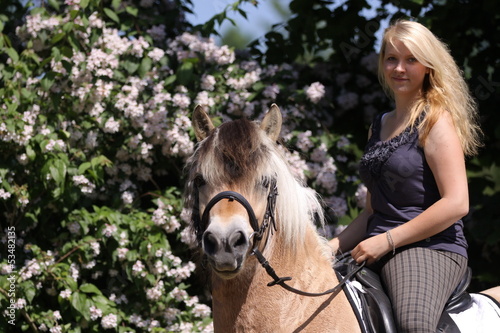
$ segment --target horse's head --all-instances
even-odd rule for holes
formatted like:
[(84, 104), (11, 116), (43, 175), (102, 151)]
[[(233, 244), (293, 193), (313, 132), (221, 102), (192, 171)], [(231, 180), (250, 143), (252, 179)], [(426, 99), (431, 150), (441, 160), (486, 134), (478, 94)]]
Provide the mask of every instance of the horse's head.
[[(192, 210), (192, 226), (197, 236), (198, 241), (210, 265), (217, 274), (224, 278), (231, 278), (238, 274), (250, 249), (252, 234), (260, 228), (268, 205), (268, 198), (273, 192), (278, 170), (273, 168), (272, 157), (281, 129), (282, 118), (278, 107), (273, 105), (260, 124), (244, 119), (227, 122), (216, 128), (201, 106), (196, 107), (193, 116), (193, 127), (199, 143), (195, 152), (188, 162), (189, 171), (187, 189), (187, 204)], [(274, 215), (274, 204), (270, 209)]]
[[(260, 236), (268, 240), (265, 251), (272, 251), (273, 245), (280, 241), (280, 251), (294, 253), (303, 243), (306, 228), (311, 224), (316, 213), (322, 221), (322, 209), (315, 192), (305, 187), (291, 172), (283, 149), (277, 143), (281, 130), (282, 120), (281, 111), (273, 104), (261, 122), (240, 119), (224, 123), (216, 128), (202, 107), (196, 107), (193, 116), (193, 126), (198, 142), (197, 149), (187, 162), (188, 178), (185, 196), (186, 208), (191, 211), (191, 226), (196, 234), (199, 245), (210, 267), (221, 277), (227, 279), (233, 278), (241, 272), (247, 258)], [(278, 229), (270, 241), (269, 235), (272, 228)]]

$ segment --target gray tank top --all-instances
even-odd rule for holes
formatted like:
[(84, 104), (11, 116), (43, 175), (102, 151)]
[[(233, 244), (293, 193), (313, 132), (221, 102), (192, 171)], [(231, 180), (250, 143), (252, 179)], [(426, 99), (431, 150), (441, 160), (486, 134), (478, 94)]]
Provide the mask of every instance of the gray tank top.
[[(371, 193), (371, 203), (374, 213), (369, 217), (366, 234), (366, 238), (385, 232), (414, 218), (434, 203), (441, 198), (432, 172), (426, 161), (423, 149), (418, 145), (418, 131), (407, 128), (399, 135), (387, 141), (380, 141), (380, 135), (382, 115), (378, 115), (372, 125), (372, 134), (367, 144), (359, 166), (360, 177)], [(450, 227), (434, 236), (401, 248), (416, 247), (425, 247), (433, 249), (450, 251), (467, 257), (467, 243), (463, 230), (463, 221), (459, 220)]]

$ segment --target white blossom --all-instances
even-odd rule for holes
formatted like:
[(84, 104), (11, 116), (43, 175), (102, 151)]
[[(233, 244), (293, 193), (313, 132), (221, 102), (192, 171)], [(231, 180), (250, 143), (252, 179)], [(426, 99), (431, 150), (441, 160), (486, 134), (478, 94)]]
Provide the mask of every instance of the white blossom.
[(148, 57), (149, 57), (155, 61), (160, 61), (160, 59), (164, 56), (165, 52), (161, 49), (157, 48), (154, 48), (153, 50), (148, 53)]
[(133, 274), (137, 275), (138, 274), (142, 272), (145, 268), (144, 264), (139, 260), (137, 260), (134, 264), (132, 268), (133, 272)]
[(11, 193), (6, 191), (2, 188), (0, 188), (0, 198), (5, 200), (11, 197)]
[(325, 89), (324, 85), (319, 82), (314, 82), (309, 86), (305, 88), (305, 91), (308, 98), (312, 103), (316, 104), (324, 97), (325, 93)]
[(105, 329), (109, 329), (116, 328), (118, 323), (117, 322), (117, 316), (114, 314), (109, 314), (105, 316), (104, 316), (101, 321), (101, 326)]
[(106, 122), (104, 126), (103, 131), (107, 133), (115, 133), (119, 132), (120, 128), (120, 123), (113, 118), (115, 117), (110, 117)]
[(94, 321), (101, 317), (102, 317), (102, 310), (101, 310), (93, 305), (90, 308), (90, 319)]
[(56, 320), (61, 320), (62, 318), (61, 313), (60, 315), (60, 311), (57, 310), (53, 312), (53, 315)]
[(60, 294), (61, 298), (65, 299), (69, 299), (70, 295), (71, 297), (72, 291), (69, 289), (65, 289), (65, 290), (60, 292)]
[(280, 89), (278, 85), (277, 84), (273, 84), (271, 85), (266, 87), (263, 92), (263, 96), (264, 96), (273, 100), (276, 99), (276, 98), (280, 92)]
[(117, 229), (116, 225), (106, 223), (105, 226), (105, 227), (102, 232), (102, 233), (104, 236), (109, 238), (110, 237), (117, 231)]
[(51, 333), (61, 333), (63, 332), (62, 327), (63, 326), (57, 325), (52, 327), (51, 327), (49, 331)]
[(213, 91), (215, 87), (216, 81), (214, 76), (208, 74), (204, 74), (201, 79), (201, 85), (200, 85), (203, 90), (212, 91)]

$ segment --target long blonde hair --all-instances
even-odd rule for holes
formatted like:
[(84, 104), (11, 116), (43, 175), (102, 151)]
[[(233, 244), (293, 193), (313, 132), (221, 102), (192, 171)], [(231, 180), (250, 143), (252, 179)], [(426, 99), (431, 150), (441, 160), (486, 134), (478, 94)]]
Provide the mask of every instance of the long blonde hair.
[(442, 42), (428, 29), (419, 23), (406, 20), (398, 20), (386, 29), (384, 35), (379, 56), (379, 65), (378, 74), (380, 82), (389, 96), (394, 97), (392, 92), (383, 75), (383, 63), (388, 42), (393, 45), (396, 40), (402, 42), (419, 62), (431, 70), (424, 79), (422, 95), (415, 102), (412, 107), (407, 125), (414, 126), (422, 112), (426, 113), (418, 127), (420, 144), (423, 146), (430, 131), (442, 112), (448, 111), (451, 115), (465, 155), (470, 156), (477, 154), (478, 148), (482, 145), (481, 141), (482, 133), (478, 123), (478, 114), (477, 105), (471, 94), (461, 71), (453, 59), (447, 46)]

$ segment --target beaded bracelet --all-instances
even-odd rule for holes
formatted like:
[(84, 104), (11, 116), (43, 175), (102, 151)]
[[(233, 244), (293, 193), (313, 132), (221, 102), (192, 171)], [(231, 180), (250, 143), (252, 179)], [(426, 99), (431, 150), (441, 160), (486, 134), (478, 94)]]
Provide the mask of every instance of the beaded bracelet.
[(395, 245), (391, 235), (389, 231), (386, 232), (387, 239), (392, 248), (392, 255), (396, 254), (395, 253)]

